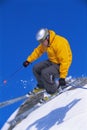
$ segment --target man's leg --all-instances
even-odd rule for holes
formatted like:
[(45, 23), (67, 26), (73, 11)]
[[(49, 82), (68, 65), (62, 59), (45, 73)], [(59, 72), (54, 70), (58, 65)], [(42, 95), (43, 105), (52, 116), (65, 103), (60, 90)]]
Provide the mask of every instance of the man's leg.
[(55, 78), (58, 77), (59, 77), (59, 70), (58, 72), (59, 68), (59, 65), (55, 64), (52, 64), (52, 65), (48, 67), (43, 69), (41, 72), (42, 79), (44, 84), (44, 86), (48, 93), (55, 93), (57, 91), (57, 87), (58, 87), (55, 82)]
[(48, 60), (44, 61), (43, 61), (34, 65), (33, 70), (33, 72), (35, 76), (37, 81), (40, 88), (44, 88), (44, 86), (41, 75), (41, 71), (46, 68), (50, 66), (52, 63)]

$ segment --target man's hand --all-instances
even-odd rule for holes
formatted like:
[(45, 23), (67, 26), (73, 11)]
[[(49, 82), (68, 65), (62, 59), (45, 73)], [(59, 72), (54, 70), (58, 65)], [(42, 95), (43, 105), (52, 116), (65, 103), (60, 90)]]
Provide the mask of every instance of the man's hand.
[(60, 78), (59, 81), (59, 86), (65, 86), (66, 84), (65, 78)]
[(26, 67), (31, 63), (27, 61), (27, 60), (23, 62), (23, 66)]

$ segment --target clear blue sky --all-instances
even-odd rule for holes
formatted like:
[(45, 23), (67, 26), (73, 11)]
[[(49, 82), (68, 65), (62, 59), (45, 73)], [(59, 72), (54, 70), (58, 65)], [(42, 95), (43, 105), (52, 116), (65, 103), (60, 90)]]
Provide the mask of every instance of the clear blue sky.
[[(85, 0), (0, 0), (0, 102), (8, 99), (16, 97), (22, 95), (26, 93), (31, 89), (32, 89), (33, 84), (31, 83), (31, 79), (34, 78), (32, 72), (32, 66), (38, 61), (46, 59), (46, 55), (43, 56), (26, 69), (24, 68), (8, 81), (7, 85), (2, 85), (2, 80), (7, 79), (19, 68), (22, 66), (23, 61), (25, 61), (27, 57), (33, 50), (38, 44), (35, 38), (35, 37), (37, 30), (43, 27), (47, 27), (48, 29), (52, 29), (58, 34), (63, 36), (67, 38), (70, 43), (72, 49), (73, 55), (73, 62), (68, 75), (72, 75), (74, 77), (79, 77), (83, 75), (87, 76), (87, 68), (86, 70), (87, 62), (86, 58), (87, 54), (87, 5), (87, 1)], [(0, 127), (13, 111), (18, 107), (20, 103), (16, 103), (16, 104), (10, 106), (2, 109), (0, 111), (0, 116), (2, 116), (2, 119), (0, 119)], [(23, 80), (27, 80), (27, 85), (26, 89), (24, 88), (22, 83), (20, 82), (21, 78)], [(7, 111), (8, 108), (8, 113)]]

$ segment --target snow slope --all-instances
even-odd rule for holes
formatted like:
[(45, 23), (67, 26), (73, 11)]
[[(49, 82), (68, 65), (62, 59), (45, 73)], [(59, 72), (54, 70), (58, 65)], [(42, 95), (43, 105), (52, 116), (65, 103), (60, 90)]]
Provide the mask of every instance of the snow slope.
[[(69, 91), (63, 93), (54, 99), (43, 105), (37, 109), (27, 116), (27, 118), (26, 118), (13, 129), (14, 130), (20, 130), (18, 129), (25, 130), (86, 130), (87, 128), (87, 122), (86, 124), (87, 118), (87, 85), (84, 86), (84, 87)], [(9, 125), (6, 123), (1, 130), (8, 130)], [(8, 119), (10, 120), (12, 119), (16, 112)]]

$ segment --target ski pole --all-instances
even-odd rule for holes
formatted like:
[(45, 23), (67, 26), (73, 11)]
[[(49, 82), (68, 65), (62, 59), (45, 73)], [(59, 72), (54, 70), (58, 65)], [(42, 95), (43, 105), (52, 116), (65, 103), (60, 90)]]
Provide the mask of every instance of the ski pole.
[(13, 73), (9, 76), (7, 80), (5, 80), (7, 79), (3, 80), (3, 82), (5, 85), (8, 81), (9, 80), (16, 75), (19, 71), (23, 69), (23, 66), (20, 67)]

